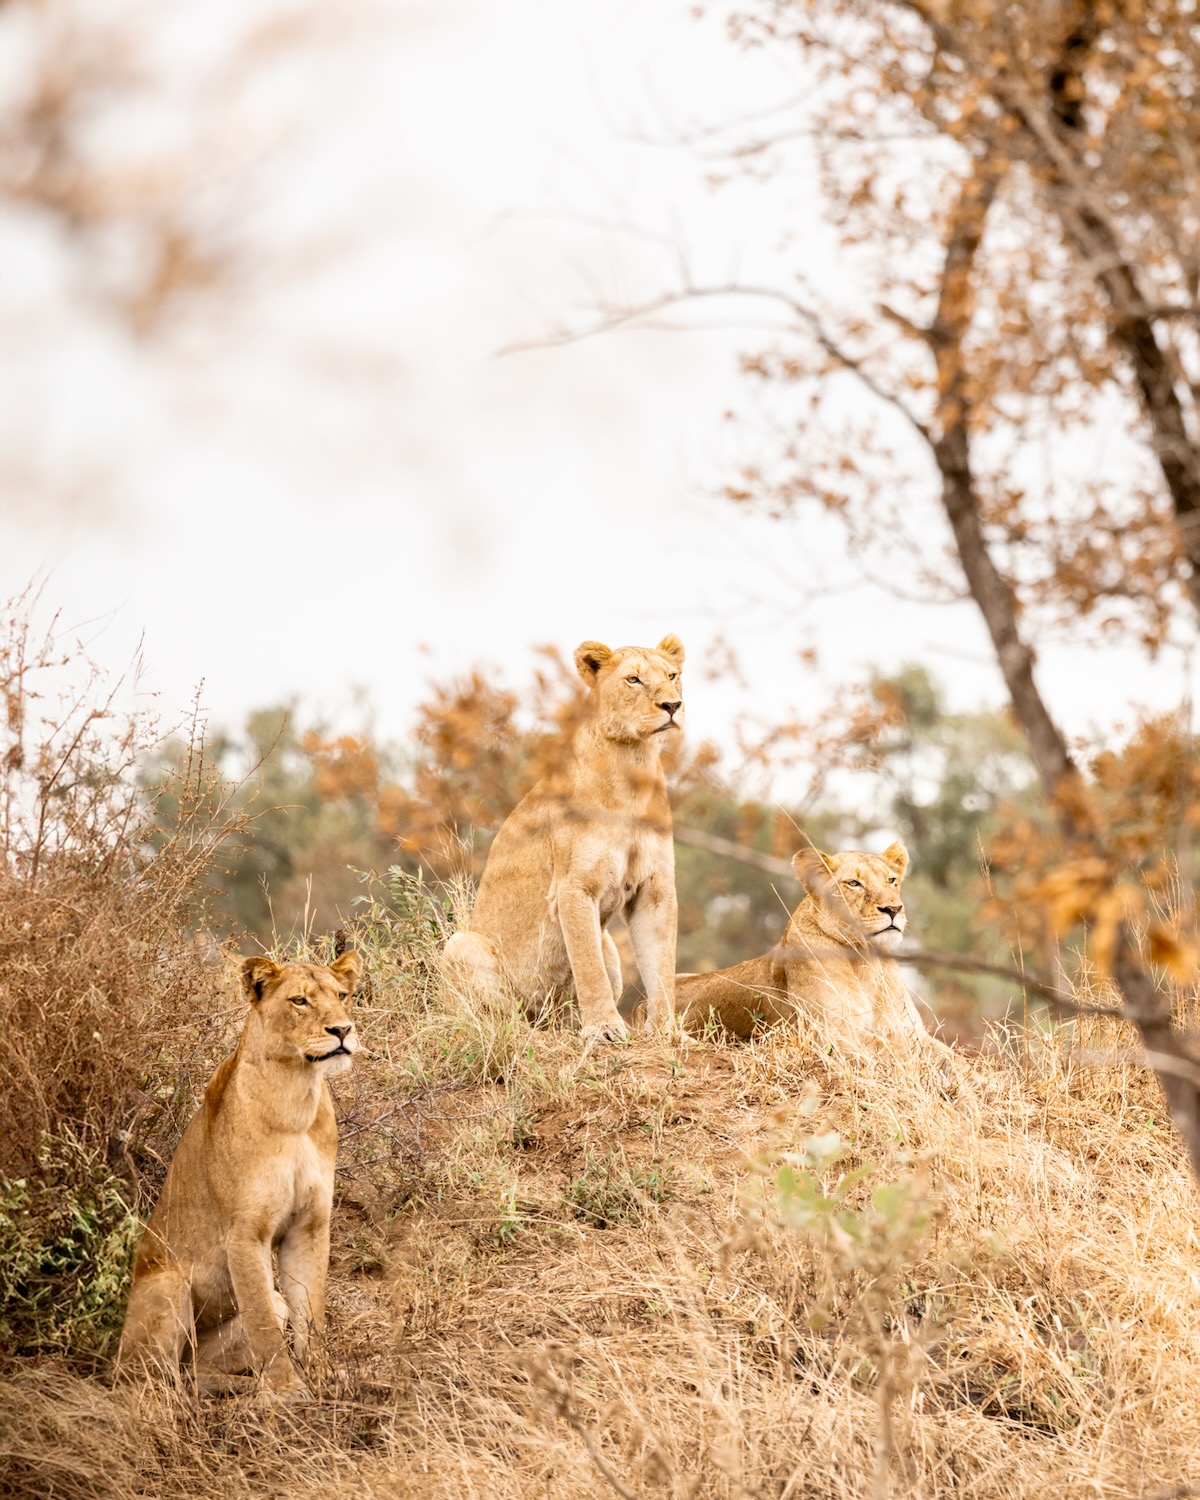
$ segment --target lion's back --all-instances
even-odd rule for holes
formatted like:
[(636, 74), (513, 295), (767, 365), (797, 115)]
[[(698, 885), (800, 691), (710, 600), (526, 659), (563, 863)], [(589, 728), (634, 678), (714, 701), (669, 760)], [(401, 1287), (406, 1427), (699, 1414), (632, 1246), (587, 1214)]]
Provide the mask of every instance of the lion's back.
[(775, 1024), (791, 1011), (784, 972), (773, 955), (768, 954), (725, 969), (700, 974), (676, 976), (677, 1010), (686, 1028), (693, 1033), (702, 1033), (710, 1023), (737, 1036), (747, 1039), (763, 1028)]

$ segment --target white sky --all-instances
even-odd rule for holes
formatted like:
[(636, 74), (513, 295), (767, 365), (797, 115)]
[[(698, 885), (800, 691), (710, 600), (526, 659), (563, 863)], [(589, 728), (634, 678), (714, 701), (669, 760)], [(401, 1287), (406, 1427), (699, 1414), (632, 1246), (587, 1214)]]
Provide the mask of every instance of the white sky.
[[(738, 115), (795, 91), (779, 60), (735, 51), (714, 16), (697, 23), (688, 0), (430, 0), (393, 6), (360, 45), (332, 51), (317, 73), (284, 77), (269, 103), (306, 119), (254, 189), (252, 232), (270, 248), (255, 291), (220, 302), (161, 348), (138, 346), (84, 299), (77, 267), (45, 226), (26, 216), (0, 219), (1, 592), (43, 576), (43, 599), (86, 627), (95, 656), (119, 669), (143, 636), (148, 684), (171, 717), (201, 680), (212, 720), (235, 724), (249, 708), (292, 696), (338, 717), (364, 687), (384, 733), (402, 732), (427, 681), (491, 659), (523, 678), (534, 643), (653, 641), (675, 629), (688, 645), (690, 731), (725, 739), (730, 715), (750, 709), (769, 721), (818, 704), (824, 686), (797, 665), (798, 647), (817, 644), (827, 678), (920, 659), (945, 680), (957, 705), (1001, 701), (1001, 688), (974, 608), (904, 606), (867, 587), (814, 598), (814, 583), (847, 578), (832, 528), (813, 522), (802, 531), (742, 516), (713, 494), (744, 450), (721, 414), (747, 397), (735, 364), (753, 308), (724, 309), (730, 325), (687, 334), (629, 333), (498, 359), (495, 351), (586, 313), (596, 287), (612, 292), (670, 281), (671, 260), (663, 250), (580, 222), (622, 219), (688, 245), (698, 277), (758, 279), (780, 266), (783, 233), (800, 225), (810, 271), (835, 276), (828, 235), (813, 221), (802, 173), (761, 191), (746, 183), (711, 193), (695, 151), (639, 140)], [(1111, 647), (1100, 653), (1047, 651), (1040, 675), (1054, 708), (1077, 734), (1181, 701), (1190, 669), (1176, 653), (1154, 666)], [(744, 655), (748, 686), (704, 683), (704, 648), (721, 633)], [(181, 35), (218, 45), (235, 6), (210, 6)], [(324, 265), (300, 275), (292, 262), (320, 240), (329, 247)]]

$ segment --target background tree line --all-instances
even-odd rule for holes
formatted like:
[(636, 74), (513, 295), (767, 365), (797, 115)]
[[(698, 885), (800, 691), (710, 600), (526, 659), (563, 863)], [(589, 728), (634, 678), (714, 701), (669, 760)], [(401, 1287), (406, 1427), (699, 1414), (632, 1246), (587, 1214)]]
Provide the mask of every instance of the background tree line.
[[(937, 684), (923, 667), (875, 677), (818, 722), (778, 729), (751, 751), (761, 764), (786, 757), (804, 765), (806, 784), (782, 803), (742, 794), (715, 745), (685, 743), (669, 763), (677, 838), (681, 971), (719, 967), (766, 950), (777, 941), (800, 887), (778, 869), (807, 839), (830, 848), (869, 844), (896, 832), (913, 851), (913, 870), (906, 887), (913, 932), (924, 946), (1011, 965), (1021, 944), (1012, 918), (1013, 868), (1046, 820), (1035, 769), (1020, 732), (1003, 713), (948, 711)], [(203, 753), (220, 775), (204, 784), (203, 798), (238, 809), (249, 821), (209, 875), (201, 921), (218, 933), (259, 937), (333, 929), (366, 893), (366, 884), (396, 868), (440, 881), (480, 873), (496, 829), (573, 729), (581, 704), (568, 664), (547, 648), (526, 685), (506, 683), (484, 668), (430, 691), (407, 743), (382, 742), (368, 727), (337, 734), (289, 704), (252, 712), (241, 730), (213, 733)], [(1192, 858), (1200, 826), (1195, 747), (1175, 725), (1166, 722), (1145, 728), (1120, 752), (1105, 752), (1093, 770), (1108, 791), (1115, 830), (1130, 850), (1169, 847), (1185, 862)], [(951, 1029), (969, 1035), (1012, 1000), (1014, 987), (997, 979), (942, 974), (930, 977), (923, 988)], [(177, 827), (188, 777), (179, 773), (196, 747), (172, 740), (148, 764), (143, 778), (161, 830)], [(1054, 965), (1055, 933), (1026, 934), (1025, 957)], [(1153, 767), (1160, 767), (1159, 794), (1150, 796)]]

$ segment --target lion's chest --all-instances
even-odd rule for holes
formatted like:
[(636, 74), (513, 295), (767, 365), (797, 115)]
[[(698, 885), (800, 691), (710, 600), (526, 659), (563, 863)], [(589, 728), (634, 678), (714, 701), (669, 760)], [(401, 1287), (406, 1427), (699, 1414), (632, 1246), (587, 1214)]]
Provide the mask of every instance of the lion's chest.
[(596, 898), (601, 924), (606, 925), (612, 918), (632, 910), (649, 890), (661, 883), (665, 871), (669, 879), (673, 863), (671, 842), (655, 832), (631, 822), (625, 831), (627, 836), (613, 847), (597, 851), (589, 874)]
[(311, 1135), (297, 1135), (288, 1140), (281, 1150), (264, 1156), (255, 1171), (244, 1178), (245, 1198), (241, 1206), (242, 1212), (252, 1212), (266, 1238), (277, 1245), (293, 1223), (326, 1213), (332, 1196), (333, 1164)]
[(788, 959), (786, 963), (788, 992), (845, 1043), (861, 1044), (871, 1037), (880, 1037), (892, 1031), (903, 1019), (905, 989), (895, 965), (872, 954), (861, 955), (843, 948), (820, 932), (800, 930), (791, 925), (785, 943)]

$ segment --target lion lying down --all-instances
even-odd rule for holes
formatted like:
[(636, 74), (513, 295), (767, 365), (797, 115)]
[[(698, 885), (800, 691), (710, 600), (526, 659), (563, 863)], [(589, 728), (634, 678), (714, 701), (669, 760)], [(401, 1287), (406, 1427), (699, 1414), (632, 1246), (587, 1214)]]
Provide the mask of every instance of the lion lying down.
[(677, 1002), (684, 1027), (696, 1034), (712, 1022), (743, 1039), (802, 1014), (822, 1038), (846, 1053), (861, 1054), (874, 1042), (949, 1056), (951, 1050), (927, 1032), (892, 955), (907, 926), (900, 887), (909, 862), (906, 849), (896, 842), (878, 856), (856, 850), (827, 856), (813, 847), (795, 855), (792, 866), (809, 891), (791, 917), (781, 945), (767, 955), (712, 973), (676, 976)]
[[(360, 977), (361, 958), (350, 951), (329, 967), (299, 963), (279, 965), (260, 956), (243, 960), (242, 982), (252, 1006), (235, 1053), (219, 1066), (180, 1142), (137, 1255), (132, 1287), (117, 1358), (117, 1374), (155, 1373), (177, 1381), (184, 1352), (191, 1351), (198, 1391), (209, 1395), (263, 1387), (272, 1392), (304, 1392), (304, 1383), (290, 1356), (284, 1330), (289, 1326), (296, 1359), (303, 1361), (311, 1334), (323, 1328), (337, 1129), (327, 1078), (348, 1069), (358, 1045), (347, 1003)], [(277, 1252), (279, 1291), (275, 1289), (272, 1254)]]

